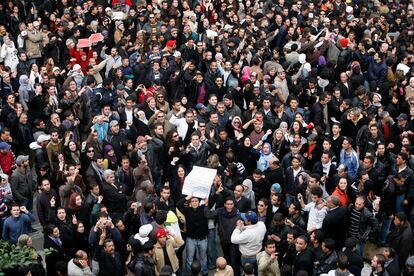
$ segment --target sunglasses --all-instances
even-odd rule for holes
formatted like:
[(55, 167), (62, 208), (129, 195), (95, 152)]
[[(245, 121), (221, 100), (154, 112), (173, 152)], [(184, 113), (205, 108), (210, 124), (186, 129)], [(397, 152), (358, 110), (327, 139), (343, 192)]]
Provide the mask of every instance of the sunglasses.
[(89, 150), (86, 152), (91, 153), (95, 152), (93, 151), (95, 150)]

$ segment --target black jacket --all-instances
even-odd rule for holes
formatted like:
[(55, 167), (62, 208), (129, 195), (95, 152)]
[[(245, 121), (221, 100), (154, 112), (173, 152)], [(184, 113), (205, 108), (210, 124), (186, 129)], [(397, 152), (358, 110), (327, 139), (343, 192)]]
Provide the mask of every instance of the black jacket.
[(203, 239), (207, 237), (208, 231), (208, 224), (206, 216), (204, 211), (205, 205), (202, 205), (195, 209), (189, 206), (185, 206), (185, 198), (182, 198), (177, 204), (178, 209), (182, 212), (186, 219), (187, 237), (194, 239)]
[(119, 276), (124, 275), (122, 259), (121, 260), (121, 255), (117, 252), (116, 251), (114, 256), (109, 255), (105, 253), (102, 246), (100, 245), (99, 244), (96, 250), (95, 258), (99, 263), (99, 271), (98, 276)]
[(44, 240), (44, 244), (43, 248), (48, 249), (54, 249), (54, 251), (50, 254), (46, 255), (45, 259), (46, 265), (47, 275), (56, 275), (56, 268), (55, 266), (58, 261), (65, 261), (65, 256), (63, 252), (62, 246), (60, 246), (54, 242), (51, 238), (47, 236)]
[(344, 205), (333, 210), (329, 210), (323, 221), (322, 230), (327, 238), (331, 238), (335, 240), (336, 244), (336, 247), (339, 251), (343, 246), (346, 238), (347, 232), (348, 226), (347, 228), (348, 222), (348, 208)]
[(102, 188), (103, 202), (107, 208), (109, 213), (122, 213), (125, 211), (126, 207), (126, 196), (122, 190), (122, 187), (115, 187), (115, 186), (105, 182), (102, 184)]
[(149, 257), (147, 257), (142, 254), (141, 254), (137, 256), (135, 264), (135, 276), (155, 276), (155, 264), (153, 259)]
[(308, 248), (303, 251), (297, 254), (293, 265), (293, 275), (297, 275), (297, 271), (303, 270), (307, 271), (308, 275), (312, 275), (313, 273), (314, 261), (312, 252), (311, 252)]
[(236, 207), (241, 213), (245, 213), (251, 209), (251, 201), (247, 198), (243, 196), (241, 196), (241, 198), (237, 201), (236, 199), (235, 205), (236, 203)]
[(400, 267), (404, 267), (406, 261), (409, 255), (412, 248), (412, 238), (413, 240), (412, 231), (410, 225), (407, 221), (402, 226), (394, 228), (390, 234), (389, 236), (390, 246), (395, 250), (399, 257), (399, 259)]

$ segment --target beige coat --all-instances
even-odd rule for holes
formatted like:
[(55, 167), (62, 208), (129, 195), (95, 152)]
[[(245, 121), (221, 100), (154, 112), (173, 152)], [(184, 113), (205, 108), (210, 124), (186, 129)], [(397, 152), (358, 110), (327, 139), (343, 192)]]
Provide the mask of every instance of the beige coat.
[(261, 276), (281, 276), (278, 263), (277, 258), (272, 261), (270, 260), (270, 256), (264, 251), (261, 252), (257, 254), (258, 271), (258, 275)]
[(36, 58), (41, 58), (42, 56), (42, 51), (43, 43), (47, 43), (49, 39), (40, 32), (35, 33), (29, 31), (27, 37), (25, 41), (26, 48), (26, 52), (29, 59)]
[[(178, 248), (184, 244), (184, 242), (181, 237), (175, 235), (174, 239), (171, 239), (167, 240), (166, 247), (167, 253), (169, 257), (171, 263), (172, 269), (175, 273), (179, 268), (179, 261), (176, 255), (175, 250), (174, 248)], [(161, 269), (165, 264), (163, 249), (159, 243), (157, 242), (155, 245), (154, 250), (154, 254), (153, 258), (155, 262), (155, 269), (156, 275), (159, 275)]]

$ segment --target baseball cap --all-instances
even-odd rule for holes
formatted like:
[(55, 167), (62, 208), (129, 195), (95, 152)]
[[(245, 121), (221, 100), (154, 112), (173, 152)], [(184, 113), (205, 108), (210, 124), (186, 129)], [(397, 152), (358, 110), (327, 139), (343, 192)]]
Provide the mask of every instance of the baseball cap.
[(204, 104), (200, 103), (198, 104), (197, 104), (195, 108), (198, 110), (204, 109), (205, 111), (206, 108)]
[(0, 142), (0, 150), (7, 150), (11, 148), (11, 147), (8, 143), (4, 142)]
[(116, 87), (117, 90), (122, 90), (126, 87), (122, 84), (118, 84)]
[(246, 221), (246, 220), (251, 222), (252, 224), (256, 224), (258, 222), (258, 218), (257, 214), (253, 211), (249, 211), (246, 213), (241, 213), (240, 215), (242, 220), (245, 221)]
[(408, 120), (408, 115), (403, 113), (402, 113), (397, 117), (397, 120)]
[(317, 137), (317, 135), (313, 133), (311, 134), (307, 137), (308, 142), (309, 141), (315, 141)]
[(158, 239), (162, 237), (166, 237), (167, 235), (167, 233), (165, 229), (161, 228), (157, 230), (156, 233), (156, 238)]
[(181, 57), (181, 53), (179, 51), (175, 51), (173, 55), (175, 57)]
[(16, 164), (19, 166), (24, 162), (28, 160), (29, 160), (29, 156), (25, 155), (19, 155), (16, 159)]

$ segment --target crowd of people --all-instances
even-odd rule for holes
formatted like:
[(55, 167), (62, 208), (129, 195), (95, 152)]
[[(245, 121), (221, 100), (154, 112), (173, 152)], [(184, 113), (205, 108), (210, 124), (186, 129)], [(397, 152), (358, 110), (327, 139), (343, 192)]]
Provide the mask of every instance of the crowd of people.
[[(111, 0), (44, 0), (22, 1), (0, 1), (0, 230), (2, 240), (32, 251), (32, 261), (6, 271), (11, 275), (208, 275), (227, 276), (252, 275), (267, 276), (360, 275), (366, 261), (370, 262), (373, 276), (414, 275), (413, 237), (414, 215), (414, 2), (410, 0), (267, 0), (199, 0)], [(182, 193), (186, 177), (196, 165), (217, 170), (208, 199)], [(33, 224), (38, 221), (44, 235), (44, 259), (33, 246)], [(373, 257), (367, 255), (368, 244)]]

